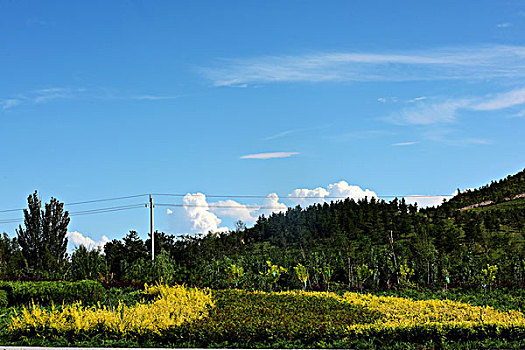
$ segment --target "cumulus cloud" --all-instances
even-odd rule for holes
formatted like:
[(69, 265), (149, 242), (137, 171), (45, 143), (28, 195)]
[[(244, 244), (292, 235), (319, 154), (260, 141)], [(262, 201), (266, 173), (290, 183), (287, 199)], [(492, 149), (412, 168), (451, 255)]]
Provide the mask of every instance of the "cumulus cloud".
[(75, 247), (82, 245), (89, 249), (89, 250), (93, 249), (102, 248), (109, 241), (108, 237), (104, 235), (100, 240), (96, 241), (89, 237), (84, 235), (76, 230), (72, 232), (68, 232), (66, 235), (70, 244), (71, 244)]
[(299, 154), (298, 152), (268, 152), (270, 153), (266, 153), (252, 154), (246, 155), (239, 157), (242, 159), (265, 159), (280, 158), (284, 158), (291, 157), (291, 156)]
[(263, 208), (259, 210), (258, 215), (262, 215), (263, 214), (266, 216), (272, 215), (270, 214), (274, 213), (285, 212), (288, 208), (285, 204), (280, 202), (280, 200), (279, 196), (275, 193), (271, 193), (264, 199), (263, 204)]
[(240, 220), (246, 223), (256, 222), (258, 216), (254, 216), (259, 209), (260, 208), (256, 206), (252, 206), (244, 205), (240, 203), (233, 200), (227, 200), (223, 201), (219, 201), (215, 204), (210, 205), (213, 212), (220, 216), (225, 216)]
[(192, 223), (190, 229), (192, 233), (201, 233), (206, 234), (210, 232), (223, 232), (228, 231), (228, 227), (220, 227), (222, 220), (218, 218), (216, 214), (211, 211), (205, 195), (202, 193), (197, 193), (193, 194), (188, 194), (183, 197), (183, 206), (185, 219)]
[(320, 187), (313, 189), (296, 189), (288, 196), (290, 200), (304, 207), (317, 203), (321, 203), (345, 199), (346, 198), (350, 198), (356, 200), (365, 198), (378, 197), (374, 192), (367, 189), (363, 190), (358, 186), (349, 184), (345, 181), (340, 181), (338, 182), (327, 186), (326, 188)]

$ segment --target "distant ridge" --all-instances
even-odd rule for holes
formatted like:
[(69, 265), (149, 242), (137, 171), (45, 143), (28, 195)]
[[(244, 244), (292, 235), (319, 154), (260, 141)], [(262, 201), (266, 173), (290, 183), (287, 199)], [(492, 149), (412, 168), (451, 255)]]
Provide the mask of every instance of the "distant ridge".
[(519, 172), (513, 175), (510, 175), (503, 179), (498, 180), (474, 190), (466, 190), (459, 193), (448, 201), (444, 202), (440, 207), (441, 209), (452, 210), (464, 210), (493, 205), (499, 203), (507, 202), (525, 197), (525, 168)]

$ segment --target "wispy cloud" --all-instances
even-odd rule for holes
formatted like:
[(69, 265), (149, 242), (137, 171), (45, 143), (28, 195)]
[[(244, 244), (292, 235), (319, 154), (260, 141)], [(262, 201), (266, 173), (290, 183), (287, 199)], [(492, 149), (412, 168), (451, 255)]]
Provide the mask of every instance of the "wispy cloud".
[(105, 89), (90, 89), (80, 88), (58, 87), (50, 87), (41, 89), (31, 90), (23, 93), (15, 94), (11, 98), (0, 99), (0, 106), (1, 110), (7, 110), (20, 105), (42, 104), (49, 103), (53, 101), (72, 99), (95, 100), (126, 100), (149, 101), (154, 101), (171, 100), (179, 98), (179, 95), (136, 94), (136, 95), (120, 93), (110, 93)]
[(476, 110), (487, 111), (503, 109), (511, 107), (525, 103), (525, 89), (517, 89), (509, 92), (501, 93), (491, 98), (489, 97), (483, 101), (479, 102), (472, 106), (472, 109)]
[(519, 118), (525, 117), (525, 110), (522, 110), (518, 112), (513, 115), (512, 116), (512, 117)]
[(512, 24), (508, 22), (503, 22), (505, 23), (500, 23), (495, 26), (498, 28), (507, 28), (512, 26)]
[(408, 146), (413, 145), (419, 143), (417, 142), (401, 142), (399, 143), (395, 143), (391, 145), (393, 146)]
[(487, 145), (492, 144), (492, 141), (487, 139), (474, 137), (463, 135), (456, 130), (451, 128), (441, 127), (438, 128), (434, 127), (430, 129), (423, 133), (422, 137), (427, 140), (441, 143), (446, 145), (453, 146), (466, 146), (483, 145)]
[(460, 110), (473, 111), (489, 111), (502, 110), (525, 104), (525, 89), (517, 89), (502, 93), (478, 97), (469, 97), (450, 99), (439, 101), (425, 99), (421, 99), (415, 104), (393, 113), (384, 119), (394, 124), (403, 125), (428, 125), (440, 123), (451, 123), (455, 121)]
[(223, 60), (215, 67), (201, 69), (202, 73), (217, 86), (235, 86), (258, 83), (299, 82), (332, 82), (351, 81), (360, 82), (383, 81), (412, 81), (452, 79), (473, 80), (499, 78), (516, 78), (525, 76), (525, 46), (488, 45), (486, 46), (443, 48), (397, 53), (334, 52), (288, 56), (268, 56), (240, 59)]
[(419, 96), (421, 97), (418, 97), (411, 99), (406, 102), (411, 103), (412, 103), (425, 100), (429, 97), (423, 96)]
[(271, 140), (281, 138), (288, 135), (293, 133), (295, 131), (293, 130), (287, 130), (264, 138), (264, 140)]
[(417, 125), (427, 125), (439, 123), (449, 123), (455, 121), (457, 112), (459, 109), (468, 107), (471, 102), (467, 99), (452, 100), (454, 99), (442, 102), (426, 103), (422, 103), (415, 106), (407, 107), (398, 112), (395, 112), (385, 118), (385, 120), (398, 125), (408, 124)]
[(0, 101), (0, 105), (2, 106), (2, 110), (7, 110), (20, 104), (22, 102), (18, 99), (8, 99)]
[(173, 95), (175, 96), (163, 95), (137, 95), (139, 96), (134, 96), (133, 99), (140, 100), (152, 101), (167, 100), (171, 100), (179, 98), (181, 96)]
[(280, 158), (284, 158), (291, 157), (291, 156), (299, 154), (299, 152), (271, 152), (267, 153), (262, 153), (245, 155), (240, 157), (242, 159), (267, 159)]

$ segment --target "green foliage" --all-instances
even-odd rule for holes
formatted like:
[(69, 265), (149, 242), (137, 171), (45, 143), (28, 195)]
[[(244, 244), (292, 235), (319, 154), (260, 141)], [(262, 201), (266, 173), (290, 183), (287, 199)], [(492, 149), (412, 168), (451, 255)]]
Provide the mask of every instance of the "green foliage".
[(374, 270), (369, 268), (366, 264), (362, 264), (362, 265), (356, 267), (356, 273), (358, 282), (358, 286), (361, 291), (363, 290), (363, 287), (366, 281), (373, 276), (374, 272)]
[(306, 289), (308, 278), (309, 275), (308, 274), (306, 267), (301, 264), (298, 264), (298, 265), (294, 267), (294, 272), (295, 270), (296, 275), (299, 280), (303, 285), (303, 289)]
[(277, 284), (282, 274), (287, 272), (287, 269), (281, 266), (273, 264), (270, 260), (267, 260), (266, 263), (267, 266), (265, 271), (263, 272), (259, 272), (260, 276), (262, 276), (263, 280), (275, 290), (277, 288)]
[(13, 282), (0, 281), (0, 289), (5, 290), (7, 294), (9, 305), (27, 304), (33, 301), (43, 305), (68, 303), (78, 300), (86, 302), (95, 302), (103, 300), (106, 295), (105, 290), (101, 284), (95, 281), (87, 280), (74, 282), (60, 281), (26, 282), (19, 281)]
[(234, 264), (230, 264), (226, 270), (229, 280), (230, 285), (234, 285), (235, 288), (237, 288), (241, 282), (244, 276), (244, 270), (242, 266), (238, 266)]
[(6, 279), (19, 277), (21, 275), (21, 271), (25, 269), (25, 260), (22, 254), (21, 249), (16, 238), (10, 239), (6, 232), (0, 237), (0, 279)]
[(414, 274), (414, 269), (413, 269), (406, 265), (401, 264), (399, 267), (399, 271), (400, 281), (401, 285), (405, 287), (409, 287), (411, 284), (410, 280)]
[(483, 287), (489, 286), (490, 290), (492, 290), (492, 286), (496, 279), (496, 276), (498, 271), (498, 267), (497, 265), (493, 265), (487, 264), (486, 268), (482, 269), (481, 272), (481, 281), (483, 285)]
[(234, 343), (243, 343), (245, 347), (250, 348), (257, 344), (273, 345), (280, 340), (284, 344), (314, 344), (320, 341), (330, 342), (344, 337), (347, 325), (358, 323), (368, 323), (379, 317), (377, 313), (339, 301), (329, 296), (319, 295), (311, 295), (250, 292), (238, 290), (214, 291), (215, 308), (210, 311), (209, 317), (189, 324), (185, 324), (162, 337), (165, 341), (179, 339), (184, 339), (195, 346), (207, 347), (213, 344), (221, 344), (221, 348)]
[(2, 289), (0, 289), (0, 308), (4, 308), (7, 307), (8, 303), (8, 298), (7, 291)]
[(65, 205), (52, 197), (49, 203), (44, 204), (45, 210), (41, 210), (42, 204), (36, 190), (33, 194), (28, 197), (28, 209), (24, 209), (24, 228), (20, 225), (17, 230), (18, 240), (30, 274), (35, 274), (47, 277), (59, 277), (63, 273), (66, 261), (67, 237), (66, 239), (67, 228), (70, 221), (69, 213), (63, 209)]
[(69, 278), (75, 280), (94, 279), (98, 279), (102, 276), (106, 276), (106, 266), (104, 257), (99, 248), (90, 250), (83, 245), (76, 247), (71, 256), (71, 261), (70, 268), (68, 272)]

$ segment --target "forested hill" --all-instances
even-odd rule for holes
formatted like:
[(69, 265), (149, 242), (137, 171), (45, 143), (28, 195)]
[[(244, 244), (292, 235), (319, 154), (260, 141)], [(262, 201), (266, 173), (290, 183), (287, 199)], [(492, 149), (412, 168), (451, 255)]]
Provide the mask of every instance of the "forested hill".
[(442, 205), (443, 209), (450, 210), (463, 208), (490, 201), (496, 203), (498, 203), (514, 199), (517, 196), (525, 193), (525, 169), (516, 174), (507, 176), (507, 177), (498, 181), (492, 181), (491, 183), (474, 190), (466, 190), (458, 194)]
[[(309, 289), (326, 289), (329, 284), (339, 288), (388, 288), (412, 284), (442, 286), (447, 279), (454, 285), (464, 285), (477, 288), (484, 283), (488, 266), (497, 267), (496, 281), (489, 282), (523, 288), (525, 283), (525, 210), (519, 206), (509, 206), (502, 210), (457, 210), (463, 206), (486, 200), (496, 201), (524, 192), (524, 171), (477, 190), (466, 192), (437, 208), (421, 210), (398, 199), (388, 202), (372, 198), (340, 201), (313, 205), (307, 208), (296, 207), (265, 217), (261, 216), (253, 227), (243, 229), (241, 224), (234, 232), (210, 233), (206, 235), (178, 237), (156, 234), (155, 243), (160, 261), (166, 261), (175, 281), (196, 285), (224, 288), (230, 286), (242, 267), (242, 279), (236, 282), (245, 288), (263, 289), (269, 278), (275, 278), (274, 287), (278, 284), (283, 288), (301, 288), (302, 284), (293, 271), (301, 265), (307, 269)], [(104, 248), (106, 264), (115, 278), (124, 280), (137, 279), (148, 260), (148, 242), (142, 242), (136, 233), (123, 239), (106, 243)], [(278, 271), (289, 271), (280, 277), (271, 273), (270, 265)]]

